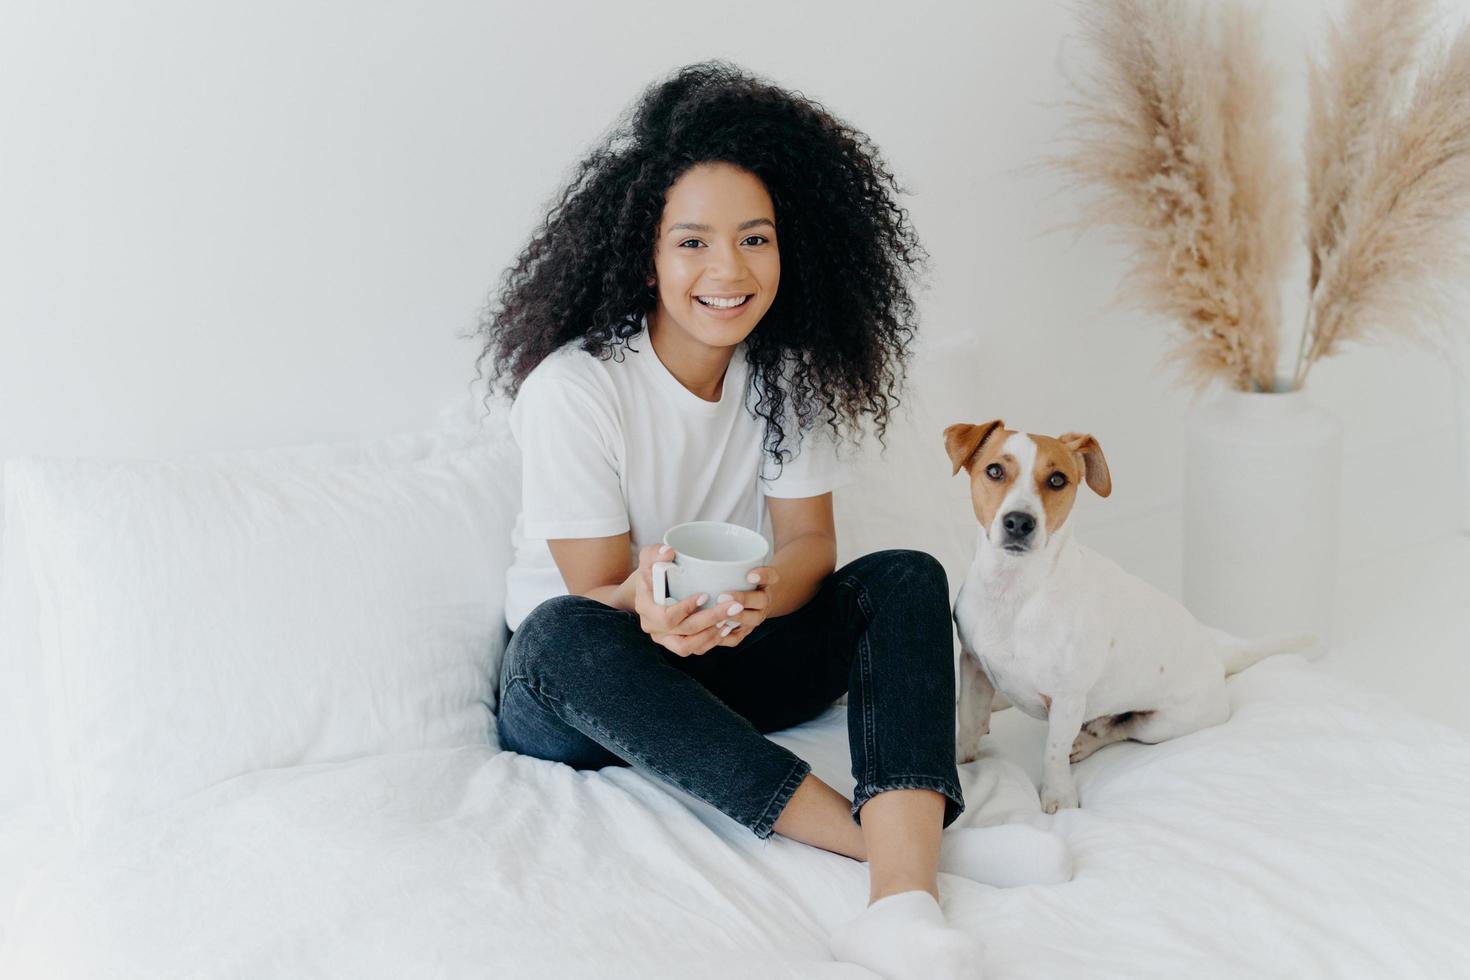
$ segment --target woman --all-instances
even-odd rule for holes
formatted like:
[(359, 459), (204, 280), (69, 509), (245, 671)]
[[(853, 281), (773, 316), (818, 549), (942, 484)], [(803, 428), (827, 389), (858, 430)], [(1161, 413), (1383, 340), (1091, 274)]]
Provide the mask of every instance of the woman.
[[(953, 645), (946, 573), (931, 555), (902, 549), (867, 555), (837, 569), (831, 491), (847, 479), (836, 446), (870, 419), (881, 441), (902, 377), (915, 312), (905, 283), (923, 253), (889, 188), (898, 189), (869, 141), (813, 103), (717, 61), (683, 68), (649, 89), (578, 171), (511, 270), (481, 328), (496, 385), (514, 397), (510, 425), (523, 453), (524, 497), (506, 602), (511, 639), (503, 661), (497, 727), (504, 748), (582, 768), (629, 763), (712, 804), (763, 838), (775, 833), (869, 863), (870, 907), (832, 935), (833, 954), (889, 977), (976, 975), (980, 949), (968, 935), (947, 926), (937, 900), (942, 832), (964, 809), (954, 758)], [(727, 521), (760, 530), (768, 514), (774, 550), (768, 565), (751, 573), (749, 590), (662, 606), (652, 599), (650, 566), (673, 555), (658, 543), (668, 527), (690, 520)], [(1066, 880), (1071, 862), (1057, 838), (1026, 826), (1009, 826), (944, 834), (943, 869), (985, 880)], [(807, 763), (763, 735), (811, 719), (847, 692), (855, 793), (851, 801), (812, 774)]]

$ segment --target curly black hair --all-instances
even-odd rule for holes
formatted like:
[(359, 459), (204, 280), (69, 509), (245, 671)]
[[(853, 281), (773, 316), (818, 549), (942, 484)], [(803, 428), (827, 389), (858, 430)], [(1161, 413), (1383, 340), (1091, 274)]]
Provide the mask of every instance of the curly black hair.
[(485, 342), (476, 364), (493, 357), (489, 398), (498, 388), (513, 398), (530, 371), (560, 346), (581, 337), (580, 348), (601, 358), (618, 356), (658, 301), (657, 287), (647, 285), (668, 188), (698, 163), (725, 162), (746, 170), (762, 181), (774, 205), (780, 240), (781, 281), (772, 304), (745, 342), (752, 375), (746, 405), (766, 422), (763, 450), (779, 463), (790, 457), (781, 421), (789, 410), (803, 432), (822, 421), (857, 442), (863, 416), (871, 416), (880, 443), (904, 381), (915, 312), (907, 281), (928, 259), (892, 192), (903, 193), (869, 139), (813, 101), (757, 77), (724, 60), (685, 66), (648, 88), (582, 162), (480, 316), (478, 332)]

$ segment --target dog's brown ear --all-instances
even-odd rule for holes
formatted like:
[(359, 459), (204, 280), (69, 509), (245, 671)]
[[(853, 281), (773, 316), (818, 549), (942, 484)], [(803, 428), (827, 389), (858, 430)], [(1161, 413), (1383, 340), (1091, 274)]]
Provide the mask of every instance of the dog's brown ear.
[(1072, 451), (1080, 455), (1083, 463), (1086, 483), (1101, 497), (1108, 497), (1111, 492), (1110, 473), (1102, 449), (1092, 435), (1067, 432), (1057, 438)]
[(1004, 425), (1003, 421), (997, 419), (977, 425), (965, 423), (958, 423), (947, 427), (944, 432), (946, 450), (954, 466), (952, 475), (957, 474), (961, 468), (967, 468), (970, 461), (990, 436)]

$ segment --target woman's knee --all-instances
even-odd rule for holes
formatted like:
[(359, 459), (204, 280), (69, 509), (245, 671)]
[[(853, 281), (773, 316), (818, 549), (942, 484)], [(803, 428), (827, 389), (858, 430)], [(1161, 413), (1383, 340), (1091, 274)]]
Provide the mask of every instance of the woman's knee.
[(941, 563), (929, 553), (910, 549), (894, 549), (873, 553), (858, 560), (862, 565), (853, 569), (861, 597), (860, 602), (870, 623), (881, 619), (885, 622), (883, 654), (915, 668), (933, 666), (935, 670), (952, 669), (953, 651), (952, 618), (947, 575)]
[(522, 621), (512, 636), (505, 655), (503, 678), (520, 677), (541, 681), (549, 678), (564, 679), (581, 676), (600, 663), (604, 668), (610, 659), (606, 655), (607, 649), (625, 629), (626, 614), (596, 600), (581, 595), (563, 595), (550, 598), (537, 605)]
[(872, 561), (863, 576), (871, 586), (885, 585), (902, 593), (914, 595), (943, 595), (948, 602), (949, 587), (947, 575), (943, 566), (934, 556), (926, 552), (912, 549), (890, 549), (865, 556)]

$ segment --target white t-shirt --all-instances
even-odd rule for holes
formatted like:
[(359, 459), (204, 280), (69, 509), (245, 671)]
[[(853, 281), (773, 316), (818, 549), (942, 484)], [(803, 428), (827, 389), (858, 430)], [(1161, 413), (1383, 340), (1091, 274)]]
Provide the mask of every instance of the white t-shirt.
[(785, 426), (786, 446), (796, 454), (779, 469), (762, 450), (765, 422), (745, 407), (749, 370), (743, 343), (731, 358), (718, 402), (706, 401), (685, 388), (660, 361), (649, 339), (645, 315), (642, 332), (631, 339), (622, 359), (601, 359), (580, 349), (575, 339), (546, 358), (524, 379), (510, 411), (510, 428), (522, 455), (522, 507), (513, 532), (515, 559), (507, 574), (506, 621), (513, 630), (540, 601), (569, 592), (546, 544), (547, 539), (604, 537), (630, 531), (633, 560), (644, 545), (661, 541), (666, 529), (689, 520), (715, 520), (739, 524), (767, 535), (765, 497), (798, 498), (823, 494), (847, 483), (851, 476), (825, 423), (801, 435), (798, 447), (795, 420)]

